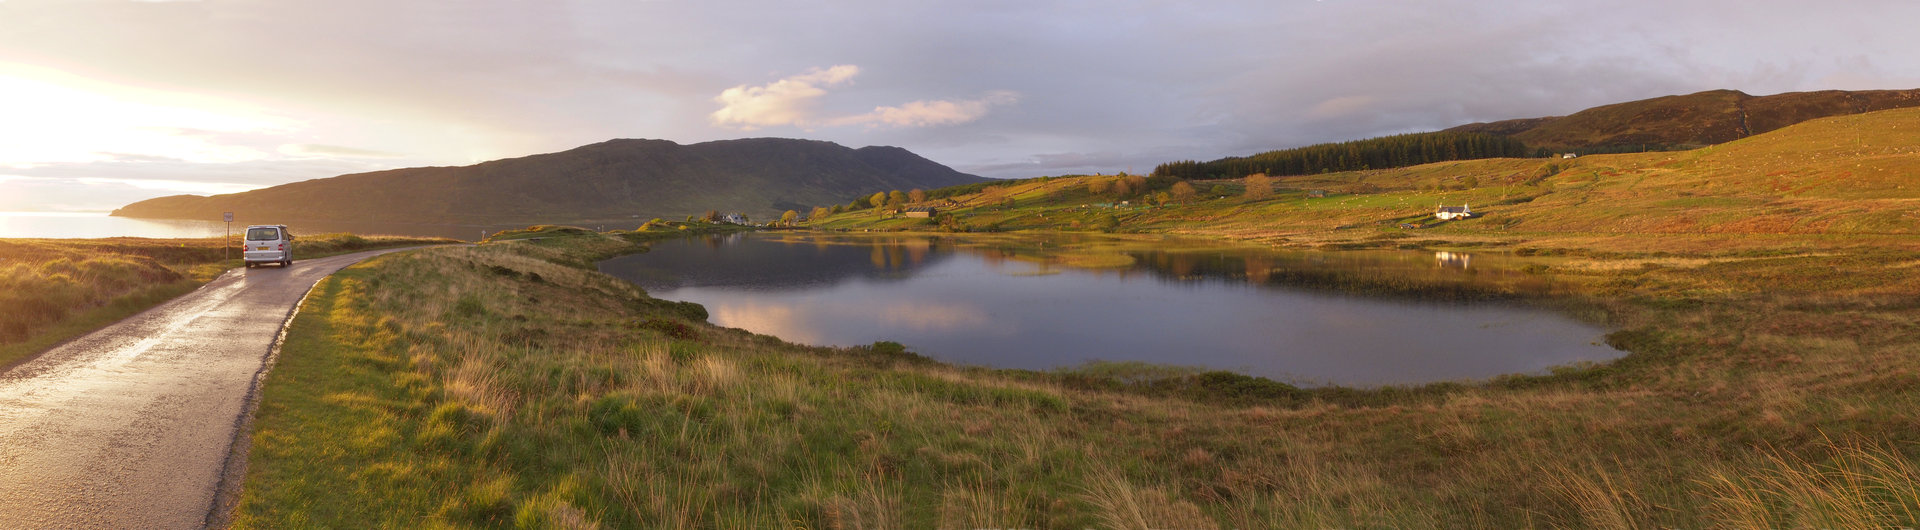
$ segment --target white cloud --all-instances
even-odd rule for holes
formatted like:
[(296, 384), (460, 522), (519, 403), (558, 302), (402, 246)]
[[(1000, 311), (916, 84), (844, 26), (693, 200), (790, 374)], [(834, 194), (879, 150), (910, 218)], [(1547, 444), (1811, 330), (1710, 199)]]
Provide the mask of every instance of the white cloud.
[(825, 69), (815, 69), (762, 86), (739, 85), (722, 92), (715, 100), (724, 106), (710, 115), (716, 125), (737, 127), (743, 130), (753, 130), (761, 127), (787, 125), (802, 125), (809, 123), (818, 99), (827, 93), (822, 87), (843, 84), (860, 72), (856, 65), (838, 65)]
[(874, 125), (879, 124), (904, 127), (919, 127), (956, 124), (974, 121), (985, 115), (991, 107), (1018, 102), (1018, 93), (1003, 90), (991, 92), (979, 99), (956, 101), (939, 100), (929, 101), (915, 101), (899, 106), (887, 106), (877, 107), (870, 113), (835, 120), (835, 125), (860, 124)]
[(750, 131), (763, 127), (788, 125), (800, 127), (865, 125), (869, 126), (924, 127), (965, 123), (979, 119), (993, 107), (1016, 102), (1020, 98), (1016, 92), (1001, 90), (992, 91), (975, 100), (919, 100), (896, 106), (880, 106), (867, 113), (849, 116), (823, 117), (816, 112), (820, 100), (829, 93), (823, 88), (844, 84), (861, 72), (855, 65), (837, 65), (826, 69), (815, 69), (762, 86), (739, 85), (724, 91), (713, 100), (724, 106), (710, 115), (713, 124)]

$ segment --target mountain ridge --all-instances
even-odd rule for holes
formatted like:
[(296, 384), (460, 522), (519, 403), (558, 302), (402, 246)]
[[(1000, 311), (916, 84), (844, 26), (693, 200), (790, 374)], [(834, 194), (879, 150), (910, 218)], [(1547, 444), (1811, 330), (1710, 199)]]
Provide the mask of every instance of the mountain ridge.
[(613, 139), (562, 151), (488, 161), (467, 166), (434, 166), (394, 169), (307, 180), (245, 192), (212, 196), (180, 195), (137, 201), (113, 212), (112, 216), (156, 218), (212, 218), (224, 211), (273, 212), (273, 217), (286, 220), (433, 223), (562, 223), (601, 220), (684, 216), (711, 210), (740, 211), (760, 219), (821, 204), (838, 204), (853, 196), (896, 189), (931, 188), (986, 181), (981, 177), (962, 173), (895, 146), (870, 146), (856, 149), (825, 141), (778, 138), (748, 138), (685, 144), (655, 139)]

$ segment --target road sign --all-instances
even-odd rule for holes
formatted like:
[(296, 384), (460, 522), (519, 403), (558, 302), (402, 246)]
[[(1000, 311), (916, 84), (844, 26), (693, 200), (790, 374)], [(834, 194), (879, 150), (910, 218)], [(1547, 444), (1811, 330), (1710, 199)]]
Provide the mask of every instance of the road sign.
[(234, 218), (233, 212), (224, 212), (223, 215), (224, 221), (229, 223), (233, 222)]

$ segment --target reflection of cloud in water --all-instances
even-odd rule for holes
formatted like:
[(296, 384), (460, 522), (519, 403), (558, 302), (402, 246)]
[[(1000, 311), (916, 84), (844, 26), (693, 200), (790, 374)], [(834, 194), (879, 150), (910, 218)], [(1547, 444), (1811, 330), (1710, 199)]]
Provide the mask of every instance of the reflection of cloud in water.
[[(713, 323), (721, 326), (738, 328), (795, 342), (818, 345), (863, 343), (870, 340), (897, 340), (887, 329), (921, 333), (1007, 336), (1017, 332), (1019, 327), (1012, 323), (996, 324), (992, 315), (978, 305), (904, 301), (875, 305), (857, 301), (833, 301), (815, 298), (786, 303), (746, 299), (701, 301), (710, 311)], [(849, 333), (849, 328), (865, 328), (881, 334), (875, 339), (849, 335), (863, 335), (857, 331)], [(840, 326), (824, 325), (832, 321)]]
[(776, 336), (788, 341), (809, 344), (823, 344), (821, 338), (812, 332), (815, 327), (801, 321), (801, 312), (789, 304), (708, 302), (708, 308), (713, 316), (712, 320), (717, 325), (745, 329), (755, 333)]
[(887, 326), (908, 328), (917, 331), (955, 332), (972, 330), (985, 331), (991, 329), (992, 317), (983, 310), (975, 306), (954, 304), (936, 304), (904, 302), (889, 305), (881, 312), (880, 320)]

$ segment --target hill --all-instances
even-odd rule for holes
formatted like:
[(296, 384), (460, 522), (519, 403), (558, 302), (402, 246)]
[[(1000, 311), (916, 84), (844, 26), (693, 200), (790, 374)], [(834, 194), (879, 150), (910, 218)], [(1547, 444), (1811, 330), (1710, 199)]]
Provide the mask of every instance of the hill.
[(773, 218), (783, 211), (842, 201), (845, 197), (895, 189), (932, 188), (985, 181), (895, 147), (848, 148), (830, 142), (772, 138), (755, 138), (683, 145), (663, 140), (618, 139), (566, 151), (493, 161), (470, 166), (407, 168), (310, 180), (241, 193), (210, 196), (180, 195), (140, 201), (112, 212), (116, 216), (155, 218), (217, 218), (221, 211), (275, 212), (278, 219), (294, 221), (348, 221), (422, 223), (564, 223), (659, 217), (675, 218), (711, 210), (744, 212), (757, 219)]
[(1435, 162), (1502, 157), (1523, 157), (1530, 153), (1523, 143), (1509, 137), (1484, 133), (1442, 131), (1400, 135), (1266, 152), (1246, 157), (1228, 157), (1208, 162), (1185, 161), (1164, 163), (1155, 168), (1151, 175), (1192, 179), (1215, 179), (1238, 178), (1253, 174), (1266, 174), (1271, 176), (1294, 175), (1410, 166)]
[[(858, 211), (816, 220), (818, 227), (996, 230), (1047, 229), (1174, 233), (1307, 245), (1371, 242), (1391, 246), (1402, 238), (1487, 244), (1527, 240), (1529, 245), (1598, 247), (1626, 251), (1760, 249), (1775, 242), (1755, 235), (1829, 235), (1856, 238), (1909, 238), (1920, 231), (1912, 213), (1920, 194), (1920, 107), (1817, 119), (1716, 146), (1688, 151), (1593, 155), (1570, 159), (1501, 158), (1434, 163), (1401, 168), (1271, 178), (1272, 192), (1264, 198), (1245, 197), (1245, 181), (1191, 181), (1194, 197), (1181, 201), (1173, 190), (1179, 179), (1156, 177), (1128, 187), (1115, 184), (1120, 177), (1090, 176), (1009, 182), (941, 201), (944, 217), (929, 221)], [(1483, 217), (1435, 224), (1435, 206), (1468, 204)], [(1425, 225), (1417, 229), (1400, 228), (1401, 223)]]
[(1482, 133), (1511, 136), (1531, 147), (1590, 152), (1627, 148), (1637, 150), (1718, 144), (1768, 132), (1813, 119), (1907, 107), (1920, 106), (1920, 90), (1836, 91), (1797, 92), (1755, 97), (1736, 90), (1715, 90), (1686, 95), (1669, 96), (1590, 108), (1564, 117), (1545, 117), (1470, 124), (1452, 128), (1448, 132)]

